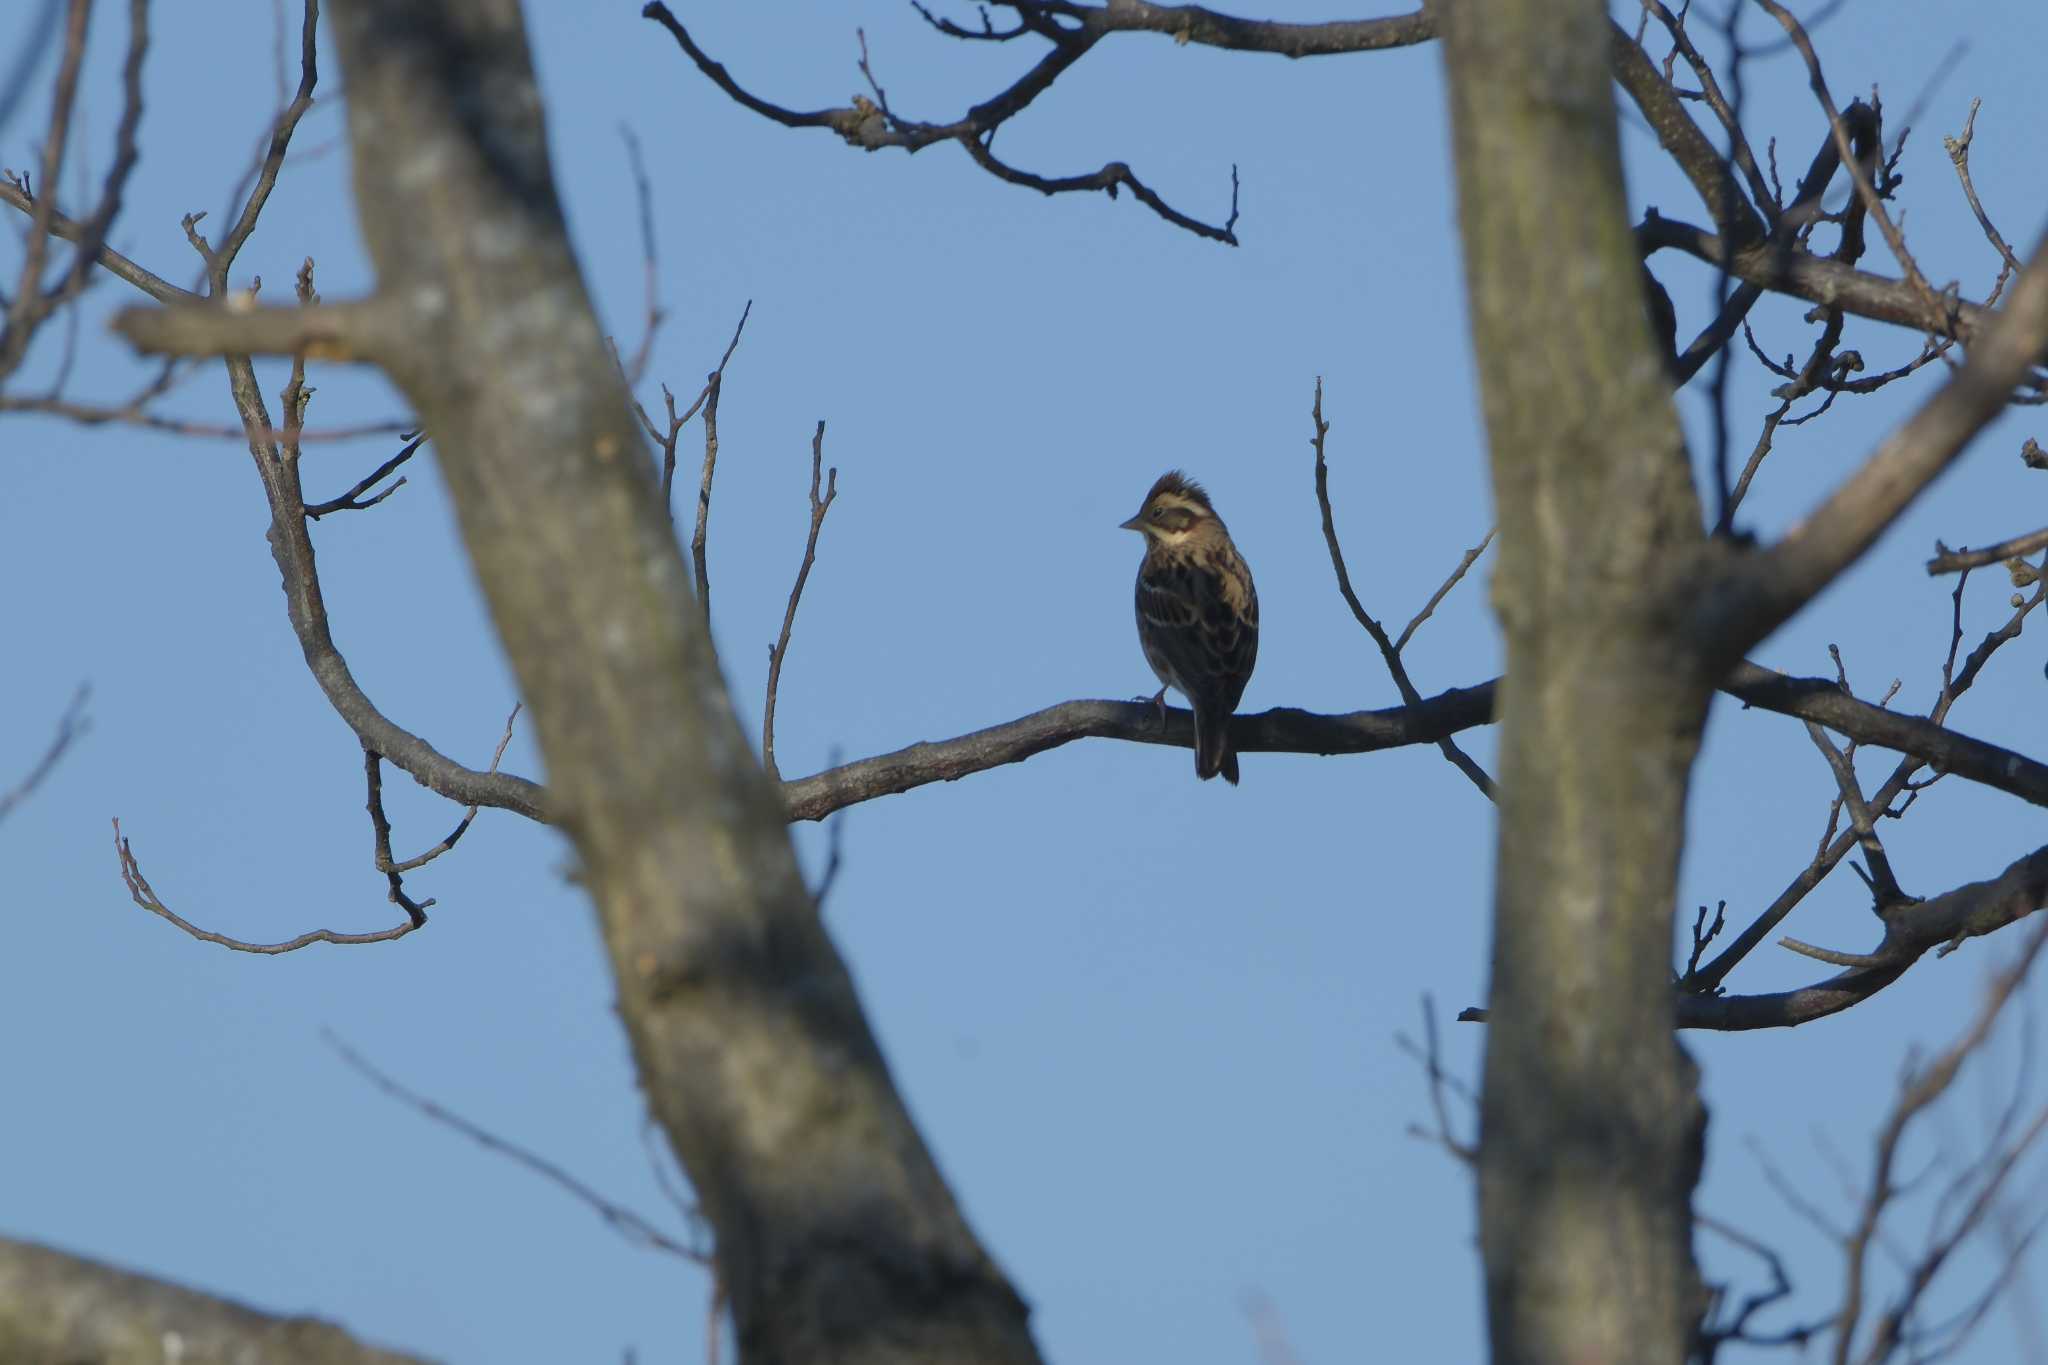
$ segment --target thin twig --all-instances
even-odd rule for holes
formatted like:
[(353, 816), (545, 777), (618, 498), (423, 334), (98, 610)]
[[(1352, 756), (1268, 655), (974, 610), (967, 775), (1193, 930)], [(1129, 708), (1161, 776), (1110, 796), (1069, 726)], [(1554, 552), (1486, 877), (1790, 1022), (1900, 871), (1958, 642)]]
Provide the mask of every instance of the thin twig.
[[(1237, 176), (1233, 166), (1232, 212), (1221, 227), (1199, 221), (1170, 207), (1121, 161), (1112, 161), (1090, 175), (1044, 177), (995, 159), (989, 145), (997, 129), (1048, 89), (1058, 77), (1129, 16), (1101, 9), (1085, 11), (1080, 24), (1065, 26), (1020, 10), (1027, 28), (1052, 43), (1052, 49), (1007, 88), (948, 124), (902, 118), (886, 107), (863, 58), (862, 67), (877, 98), (857, 95), (848, 106), (809, 111), (792, 110), (758, 97), (739, 85), (726, 68), (702, 50), (665, 3), (652, 0), (641, 13), (665, 28), (700, 72), (741, 106), (788, 128), (828, 128), (850, 145), (872, 151), (891, 146), (912, 153), (945, 142), (956, 142), (982, 168), (1004, 181), (1047, 193), (1101, 191), (1114, 198), (1122, 188), (1171, 224), (1212, 240), (1236, 246)], [(1428, 36), (1428, 25), (1397, 21), (1392, 29), (1373, 31), (1409, 43)], [(1319, 26), (1281, 26), (1307, 30)]]
[(396, 455), (392, 456), (338, 497), (320, 503), (306, 505), (304, 515), (314, 520), (336, 511), (365, 510), (388, 498), (408, 481), (401, 477), (373, 497), (365, 499), (361, 495), (409, 460), (428, 438), (424, 432), (407, 432), (407, 443)]
[(2022, 269), (2022, 264), (2010, 245), (1991, 221), (1980, 201), (1970, 173), (1969, 154), (1974, 135), (1974, 123), (1982, 101), (1973, 97), (1962, 134), (1945, 138), (1944, 145), (1956, 170), (1967, 201), (1987, 239), (1999, 255), (2006, 269), (2015, 273)]
[[(451, 850), (471, 826), (482, 808), (478, 805), (469, 805), (454, 829), (438, 843), (420, 854), (402, 861), (392, 862), (388, 839), (380, 846), (377, 864), (379, 870), (393, 876), (416, 870)], [(524, 703), (516, 703), (508, 717), (487, 772), (497, 772), (514, 732), (514, 726)]]
[(317, 83), (317, 42), (318, 0), (305, 0), (301, 26), (300, 81), (290, 104), (277, 114), (258, 174), (241, 211), (222, 241), (218, 250), (207, 254), (210, 296), (222, 299), (227, 293), (227, 276), (232, 264), (255, 229), (284, 162), (296, 127), (313, 103), (313, 92)]
[(1701, 961), (1706, 950), (1726, 926), (1726, 901), (1718, 901), (1710, 924), (1707, 918), (1707, 907), (1702, 904), (1697, 909), (1691, 931), (1693, 944), (1685, 971), (1680, 976), (1677, 984), (1681, 990), (1693, 990)]
[[(1835, 865), (1858, 845), (1856, 833), (1848, 830), (1828, 843), (1763, 912), (1699, 973), (1699, 983), (1709, 989), (1718, 986), (1733, 968), (1763, 942)], [(2048, 600), (2048, 582), (2040, 586), (2000, 627), (1987, 633), (1958, 671), (1956, 664), (1962, 638), (1962, 588), (1967, 579), (1967, 569), (1953, 596), (1951, 643), (1942, 668), (1942, 685), (1926, 722), (1942, 727), (1956, 701), (1968, 690), (1996, 652), (2018, 635), (2026, 617)], [(1927, 760), (1907, 753), (1869, 799), (1869, 808), (1880, 814), (1891, 811), (1893, 802), (1906, 792)]]
[(819, 534), (830, 505), (836, 497), (836, 466), (825, 477), (823, 499), (820, 495), (820, 475), (825, 421), (819, 420), (812, 443), (811, 479), (809, 492), (810, 516), (805, 552), (789, 597), (778, 640), (769, 647), (769, 668), (763, 722), (763, 764), (770, 778), (779, 782), (780, 778), (774, 752), (774, 724), (780, 675), (801, 595), (814, 562)]
[(24, 777), (13, 786), (0, 794), (0, 821), (2, 821), (47, 778), (70, 747), (90, 727), (84, 709), (90, 694), (89, 684), (80, 684), (62, 715), (50, 744)]
[[(1352, 585), (1339, 543), (1329, 494), (1325, 442), (1329, 427), (1322, 414), (1322, 381), (1319, 375), (1315, 384), (1312, 410), (1315, 489), (1325, 538), (1341, 594), (1355, 618), (1375, 642), (1406, 705), (1415, 706), (1422, 701), (1403, 664), (1398, 647), (1389, 638), (1380, 623), (1365, 610)], [(1491, 777), (1447, 734), (1436, 740), (1441, 753), (1491, 801), (1496, 795)]]
[(659, 268), (651, 189), (638, 138), (630, 127), (622, 123), (619, 130), (626, 145), (635, 187), (643, 258), (644, 318), (642, 337), (625, 369), (628, 388), (636, 387), (646, 371), (656, 336), (667, 315), (659, 302)]
[(1910, 286), (1919, 294), (1927, 312), (1927, 328), (1937, 331), (1945, 324), (1947, 309), (1927, 281), (1904, 243), (1903, 235), (1884, 207), (1883, 198), (1852, 149), (1850, 135), (1828, 90), (1816, 53), (1801, 23), (1777, 0), (1756, 1), (1782, 25), (1807, 66), (1811, 88), (1833, 131), (1839, 153), (1868, 215), (1877, 223)]
[(603, 1196), (555, 1163), (495, 1134), (405, 1086), (371, 1064), (331, 1030), (322, 1029), (323, 1038), (348, 1065), (386, 1095), (466, 1137), (487, 1150), (507, 1158), (557, 1186), (587, 1206), (630, 1243), (678, 1257), (698, 1266), (710, 1264), (710, 1252), (674, 1239), (643, 1216)]
[(1450, 1114), (1449, 1097), (1454, 1094), (1470, 1108), (1476, 1108), (1476, 1098), (1470, 1087), (1457, 1079), (1443, 1066), (1440, 1032), (1433, 998), (1425, 992), (1420, 1003), (1425, 1041), (1419, 1045), (1404, 1034), (1396, 1034), (1396, 1045), (1423, 1065), (1427, 1081), (1434, 1125), (1433, 1133), (1411, 1124), (1409, 1134), (1433, 1142), (1467, 1167), (1475, 1166), (1478, 1154), (1476, 1145), (1458, 1138)]
[[(0, 377), (10, 374), (21, 364), (33, 335), (47, 315), (50, 303), (42, 282), (49, 249), (55, 200), (74, 111), (78, 84), (84, 62), (91, 5), (90, 0), (71, 0), (66, 18), (62, 53), (54, 85), (48, 126), (44, 132), (37, 191), (28, 209), (32, 219), (12, 302), (0, 331)], [(81, 240), (92, 242), (89, 234)]]
[(821, 913), (842, 871), (843, 861), (844, 829), (847, 817), (843, 812), (827, 822), (827, 854), (825, 863), (812, 897), (814, 908)]
[[(1724, 1325), (1710, 1327), (1703, 1321), (1701, 1332), (1708, 1349), (1708, 1361), (1714, 1360), (1713, 1347), (1732, 1341), (1751, 1345), (1804, 1344), (1818, 1328), (1800, 1325), (1767, 1334), (1752, 1334), (1748, 1323), (1756, 1314), (1790, 1296), (1793, 1287), (1782, 1258), (1772, 1247), (1711, 1215), (1696, 1212), (1693, 1224), (1702, 1231), (1712, 1232), (1762, 1261), (1771, 1277), (1770, 1286), (1745, 1296)], [(1724, 1301), (1725, 1287), (1716, 1286), (1717, 1305)]]
[(321, 942), (349, 945), (389, 942), (409, 934), (425, 923), (424, 910), (434, 904), (431, 900), (408, 907), (408, 920), (387, 929), (365, 933), (342, 933), (325, 929), (313, 930), (281, 943), (259, 944), (205, 930), (178, 915), (161, 901), (139, 868), (128, 841), (121, 833), (117, 818), (112, 822), (121, 874), (135, 904), (163, 918), (196, 939), (239, 951), (265, 955), (279, 955)]
[(1880, 916), (1894, 907), (1913, 900), (1899, 886), (1877, 832), (1853, 765), (1853, 759), (1834, 744), (1819, 725), (1807, 721), (1807, 732), (1828, 763), (1835, 777), (1854, 831), (1870, 866), (1870, 887)]
[(1897, 1189), (1893, 1173), (1902, 1139), (1913, 1120), (1942, 1096), (1954, 1081), (1965, 1060), (1979, 1048), (2048, 940), (2048, 921), (2029, 934), (2015, 960), (1996, 976), (1975, 1019), (1959, 1038), (1930, 1064), (1907, 1073), (1898, 1100), (1879, 1133), (1869, 1190), (1861, 1215), (1845, 1241), (1846, 1284), (1836, 1326), (1834, 1365), (1847, 1365), (1852, 1349), (1854, 1331), (1862, 1312), (1869, 1248), (1885, 1210)]
[[(171, 435), (203, 439), (242, 440), (249, 434), (243, 426), (183, 419), (147, 412), (132, 403), (108, 406), (77, 402), (49, 395), (31, 396), (0, 395), (0, 412), (22, 412), (57, 417), (84, 426), (127, 425)], [(413, 419), (391, 419), (377, 422), (296, 432), (296, 439), (303, 444), (339, 442), (408, 433), (418, 425)], [(264, 433), (264, 439), (277, 439), (281, 433), (275, 430)]]
[(1421, 624), (1429, 618), (1444, 599), (1458, 584), (1489, 546), (1497, 531), (1497, 527), (1490, 527), (1479, 544), (1466, 551), (1456, 568), (1405, 627), (1394, 643), (1394, 649), (1397, 654), (1403, 650)]
[(706, 639), (710, 639), (710, 597), (706, 543), (713, 477), (718, 450), (717, 412), (724, 371), (737, 347), (752, 307), (750, 299), (716, 370), (710, 374), (696, 404), (680, 418), (676, 418), (673, 397), (664, 386), (663, 392), (670, 423), (664, 446), (663, 503), (673, 520), (672, 493), (677, 435), (692, 413), (701, 408), (704, 414), (704, 453), (696, 520), (691, 546), (697, 600), (706, 626)]
[[(119, 862), (124, 882), (136, 904), (167, 920), (194, 938), (234, 950), (274, 956), (322, 942), (348, 946), (394, 941), (424, 926), (435, 899), (415, 901), (404, 890), (403, 875), (449, 851), (468, 829), (479, 809), (472, 805), (454, 831), (438, 845), (413, 859), (396, 860), (391, 847), (391, 828), (382, 798), (382, 756), (365, 744), (366, 807), (373, 829), (373, 864), (387, 879), (389, 900), (404, 912), (406, 921), (383, 930), (360, 933), (342, 933), (325, 929), (313, 930), (281, 943), (259, 944), (203, 929), (166, 907), (145, 878), (116, 819), (113, 823)], [(493, 756), (489, 772), (495, 774), (509, 743), (519, 708), (516, 704)]]
[[(397, 861), (392, 851), (390, 823), (384, 807), (382, 791), (382, 757), (365, 745), (364, 754), (367, 793), (366, 805), (373, 828), (373, 864), (387, 879), (388, 899), (401, 908), (409, 919), (408, 930), (423, 927), (426, 922), (425, 911), (435, 903), (432, 899), (417, 903), (404, 891), (403, 878), (405, 867)], [(431, 854), (419, 860), (422, 864), (438, 854)], [(466, 819), (455, 837), (468, 827)]]
[(691, 542), (691, 550), (697, 602), (708, 632), (710, 623), (710, 591), (708, 575), (707, 538), (712, 487), (719, 446), (717, 427), (718, 406), (722, 390), (722, 370), (712, 374), (707, 380), (702, 401), (704, 445), (696, 520)]

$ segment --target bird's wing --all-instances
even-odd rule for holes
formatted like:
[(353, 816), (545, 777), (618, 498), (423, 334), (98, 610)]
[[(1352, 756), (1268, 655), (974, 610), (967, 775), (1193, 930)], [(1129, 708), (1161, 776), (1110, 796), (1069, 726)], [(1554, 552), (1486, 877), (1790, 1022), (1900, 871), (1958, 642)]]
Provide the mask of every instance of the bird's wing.
[[(1140, 573), (1137, 596), (1138, 612), (1160, 654), (1170, 663), (1178, 684), (1193, 701), (1218, 705), (1227, 713), (1240, 698), (1256, 655), (1257, 633), (1255, 598), (1248, 618), (1226, 589), (1223, 577), (1209, 567), (1197, 564), (1150, 565)], [(1242, 580), (1248, 594), (1249, 577)]]
[(1202, 594), (1193, 574), (1182, 565), (1153, 565), (1148, 563), (1139, 572), (1136, 595), (1137, 611), (1141, 624), (1160, 631), (1174, 632), (1194, 629), (1201, 619), (1200, 603)]

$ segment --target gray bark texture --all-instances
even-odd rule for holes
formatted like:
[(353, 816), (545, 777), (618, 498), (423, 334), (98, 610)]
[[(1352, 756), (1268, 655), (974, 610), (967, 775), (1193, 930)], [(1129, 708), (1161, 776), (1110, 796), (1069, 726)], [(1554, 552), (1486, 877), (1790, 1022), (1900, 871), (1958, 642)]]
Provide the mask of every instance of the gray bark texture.
[(427, 1365), (422, 1358), (367, 1346), (334, 1324), (309, 1317), (273, 1316), (229, 1301), (28, 1242), (0, 1239), (0, 1361), (60, 1365), (359, 1365)]
[(1702, 1303), (1691, 1250), (1690, 1192), (1697, 1176), (1704, 1122), (1691, 1067), (1674, 1040), (1669, 972), (1672, 909), (1690, 772), (1714, 678), (1687, 638), (1682, 576), (1704, 540), (1677, 417), (1649, 332), (1625, 199), (1608, 59), (1608, 19), (1600, 0), (1505, 0), (1444, 7), (1462, 235), (1496, 506), (1504, 509), (1493, 598), (1505, 635), (1494, 944), (1481, 1123), (1479, 1201), (1490, 1333), (1496, 1365), (1611, 1365), (1682, 1360)]
[(1035, 1362), (1024, 1304), (974, 1238), (901, 1102), (846, 972), (798, 872), (777, 790), (762, 772), (734, 718), (675, 537), (658, 499), (652, 463), (571, 251), (549, 164), (541, 103), (517, 0), (422, 6), (414, 0), (336, 0), (333, 26), (347, 81), (357, 209), (379, 280), (377, 297), (348, 340), (400, 383), (434, 437), (466, 545), (537, 730), (557, 811), (599, 912), (642, 1085), (715, 1230), (718, 1267), (745, 1362)]

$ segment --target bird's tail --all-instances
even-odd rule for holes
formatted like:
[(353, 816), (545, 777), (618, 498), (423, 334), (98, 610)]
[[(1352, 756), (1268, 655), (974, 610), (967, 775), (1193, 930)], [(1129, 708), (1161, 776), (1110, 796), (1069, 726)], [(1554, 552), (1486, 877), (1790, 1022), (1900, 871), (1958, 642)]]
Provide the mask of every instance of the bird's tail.
[(1205, 718), (1197, 711), (1195, 721), (1195, 756), (1197, 777), (1207, 781), (1221, 774), (1233, 787), (1239, 783), (1239, 768), (1237, 756), (1231, 744), (1229, 733), (1229, 716), (1218, 718)]

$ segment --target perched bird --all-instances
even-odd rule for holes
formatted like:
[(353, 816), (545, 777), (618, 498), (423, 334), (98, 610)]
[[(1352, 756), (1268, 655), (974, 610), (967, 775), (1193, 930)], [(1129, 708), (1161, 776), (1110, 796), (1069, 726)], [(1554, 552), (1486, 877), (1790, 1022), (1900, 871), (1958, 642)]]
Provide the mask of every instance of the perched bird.
[(1163, 713), (1167, 686), (1186, 696), (1194, 716), (1196, 774), (1203, 781), (1221, 775), (1235, 786), (1240, 768), (1229, 738), (1229, 723), (1253, 671), (1258, 643), (1258, 603), (1251, 574), (1204, 489), (1177, 470), (1166, 473), (1152, 486), (1138, 514), (1120, 525), (1144, 535), (1147, 549), (1136, 582), (1136, 616), (1140, 643), (1147, 661), (1163, 685), (1154, 701)]

